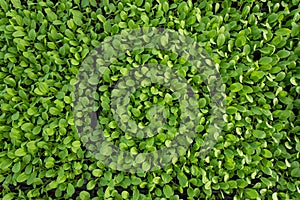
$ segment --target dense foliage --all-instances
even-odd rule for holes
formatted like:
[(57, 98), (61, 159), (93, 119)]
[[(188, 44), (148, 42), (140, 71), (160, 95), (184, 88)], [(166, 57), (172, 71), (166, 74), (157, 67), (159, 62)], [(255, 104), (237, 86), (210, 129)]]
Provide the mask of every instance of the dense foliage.
[[(294, 199), (300, 199), (300, 80), (300, 0), (295, 0), (240, 0), (202, 0), (198, 1), (136, 0), (111, 1), (83, 0), (36, 1), (0, 0), (0, 188), (0, 197), (5, 200), (14, 199), (104, 199)], [(225, 124), (215, 146), (203, 159), (197, 156), (207, 134), (211, 115), (210, 96), (207, 87), (190, 63), (173, 53), (160, 50), (146, 49), (137, 49), (127, 52), (110, 66), (99, 81), (96, 76), (89, 79), (90, 83), (99, 86), (97, 99), (99, 103), (98, 122), (103, 129), (103, 135), (121, 149), (133, 153), (154, 151), (170, 144), (178, 127), (183, 111), (180, 107), (177, 94), (165, 86), (145, 81), (133, 92), (128, 101), (127, 113), (130, 119), (127, 124), (134, 133), (140, 127), (148, 125), (155, 114), (151, 114), (151, 105), (165, 105), (165, 123), (156, 136), (140, 139), (122, 131), (122, 126), (113, 119), (110, 110), (111, 87), (123, 76), (127, 75), (134, 67), (146, 64), (161, 64), (174, 68), (179, 76), (189, 81), (201, 113), (195, 137), (185, 154), (179, 150), (180, 157), (164, 168), (151, 172), (132, 173), (115, 170), (103, 164), (87, 149), (79, 135), (74, 118), (74, 92), (80, 67), (90, 52), (109, 36), (118, 34), (125, 29), (134, 29), (144, 27), (160, 27), (174, 30), (193, 38), (204, 48), (217, 67), (225, 87), (227, 109), (223, 117)], [(146, 172), (150, 167), (143, 157), (138, 157), (138, 162)], [(124, 84), (134, 87), (134, 81), (127, 80)], [(107, 156), (111, 153), (109, 148), (103, 148)], [(162, 45), (169, 42), (162, 39)], [(182, 86), (172, 84), (176, 89)], [(82, 104), (89, 100), (82, 98)]]

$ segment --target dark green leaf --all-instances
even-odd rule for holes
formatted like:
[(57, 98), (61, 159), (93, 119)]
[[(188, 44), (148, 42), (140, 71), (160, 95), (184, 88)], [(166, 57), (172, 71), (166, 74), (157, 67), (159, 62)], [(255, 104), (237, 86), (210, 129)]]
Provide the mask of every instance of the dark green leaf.
[(257, 191), (253, 189), (247, 188), (245, 191), (246, 198), (247, 197), (251, 199), (255, 199), (259, 197), (259, 195)]

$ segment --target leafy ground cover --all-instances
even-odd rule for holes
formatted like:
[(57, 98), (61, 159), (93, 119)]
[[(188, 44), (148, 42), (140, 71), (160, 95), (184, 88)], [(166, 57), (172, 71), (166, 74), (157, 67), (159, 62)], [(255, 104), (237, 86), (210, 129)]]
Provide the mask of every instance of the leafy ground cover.
[[(81, 0), (40, 1), (0, 0), (0, 168), (0, 198), (5, 199), (162, 199), (300, 199), (300, 112), (300, 59), (300, 0), (268, 1), (244, 0), (240, 1), (228, 0), (221, 1), (213, 0), (194, 1), (138, 0), (111, 1)], [(135, 67), (146, 63), (167, 65), (176, 69), (179, 76), (188, 80), (194, 92), (201, 115), (194, 139), (187, 152), (168, 166), (152, 172), (129, 173), (112, 169), (96, 159), (83, 143), (74, 120), (74, 88), (81, 64), (91, 51), (109, 36), (118, 34), (125, 29), (135, 29), (143, 27), (160, 27), (174, 30), (193, 38), (206, 50), (218, 69), (225, 88), (226, 95), (225, 102), (227, 107), (223, 118), (225, 125), (212, 150), (202, 160), (197, 156), (207, 134), (211, 112), (209, 91), (201, 77), (190, 64), (176, 54), (160, 50), (146, 49), (127, 52), (114, 63), (100, 80), (91, 77), (90, 83), (98, 85), (98, 122), (104, 130), (105, 137), (121, 149), (133, 153), (154, 151), (170, 144), (179, 125), (182, 112), (177, 96), (169, 88), (145, 81), (129, 98), (127, 114), (132, 120), (127, 124), (133, 130), (148, 125), (153, 117), (151, 106), (156, 104), (165, 106), (165, 124), (157, 135), (143, 140), (122, 132), (122, 127), (114, 120), (110, 111), (109, 99), (113, 96), (111, 88), (119, 79)], [(138, 161), (146, 171), (150, 166), (144, 163), (143, 157), (139, 157)], [(124, 83), (129, 87), (135, 84), (130, 80)], [(162, 45), (169, 42), (162, 39)], [(80, 102), (85, 105), (84, 97)]]

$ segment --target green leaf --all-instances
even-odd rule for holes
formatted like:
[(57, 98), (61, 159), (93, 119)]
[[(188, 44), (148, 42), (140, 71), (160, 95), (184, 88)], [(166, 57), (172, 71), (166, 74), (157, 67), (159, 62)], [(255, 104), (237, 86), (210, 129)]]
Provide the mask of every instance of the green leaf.
[(166, 198), (170, 198), (174, 193), (173, 189), (170, 187), (172, 186), (166, 185), (163, 187), (163, 192)]
[(135, 84), (134, 80), (133, 80), (130, 79), (126, 81), (126, 85), (130, 87), (133, 87)]
[(161, 42), (161, 44), (162, 46), (166, 46), (168, 43), (168, 37), (166, 36), (162, 36), (160, 40)]
[(52, 22), (56, 20), (57, 20), (57, 15), (49, 8), (45, 8), (45, 11), (47, 15), (48, 20)]
[(114, 129), (118, 126), (117, 125), (115, 121), (111, 121), (108, 125), (110, 128)]
[(270, 57), (263, 57), (259, 60), (259, 64), (263, 65), (267, 65), (271, 63), (272, 62), (272, 58)]
[(232, 106), (228, 106), (226, 110), (226, 113), (229, 114), (235, 114), (238, 110), (236, 107)]
[(180, 3), (178, 7), (178, 11), (179, 13), (184, 15), (185, 13), (185, 15), (188, 14), (189, 9), (187, 3), (185, 2), (181, 2), (183, 3)]
[(149, 170), (151, 166), (152, 165), (148, 162), (144, 162), (142, 165), (142, 170), (146, 172), (149, 171)]
[(290, 80), (291, 84), (295, 86), (299, 85), (298, 84), (297, 81), (295, 77), (291, 77)]
[(16, 31), (11, 35), (16, 38), (21, 37), (23, 37), (27, 34), (23, 31), (20, 30)]
[(4, 83), (5, 83), (13, 87), (17, 86), (16, 85), (16, 82), (13, 78), (9, 77), (7, 77), (4, 79)]
[(12, 3), (14, 7), (18, 9), (18, 8), (21, 9), (22, 9), (22, 5), (20, 0), (11, 0)]
[(89, 54), (89, 49), (83, 49), (83, 51), (81, 53), (81, 57), (84, 58)]
[(271, 23), (275, 22), (278, 18), (278, 14), (274, 13), (270, 13), (272, 14), (268, 15), (268, 19), (267, 17), (269, 23)]
[(93, 75), (88, 79), (88, 83), (92, 85), (97, 85), (99, 82), (99, 76), (95, 75)]
[(127, 13), (125, 11), (121, 11), (120, 14), (121, 19), (125, 21), (127, 18)]
[(59, 109), (55, 107), (51, 107), (49, 110), (49, 113), (53, 115), (59, 115), (61, 113), (60, 109)]
[(121, 195), (123, 199), (129, 199), (130, 194), (129, 196), (129, 192), (126, 191), (122, 191)]
[(298, 167), (296, 168), (294, 168), (291, 172), (291, 176), (299, 178), (300, 176), (300, 168)]
[(33, 29), (31, 29), (28, 33), (28, 35), (29, 39), (33, 41), (34, 39), (35, 41), (36, 35), (36, 31)]
[(144, 162), (146, 158), (144, 154), (138, 154), (135, 160), (137, 162), (135, 163), (140, 163)]
[(237, 37), (237, 39), (235, 41), (235, 45), (238, 47), (244, 47), (242, 46), (246, 45), (247, 40), (245, 36), (241, 36)]
[(245, 188), (245, 193), (246, 197), (250, 198), (251, 199), (255, 199), (259, 197), (259, 194), (256, 190), (248, 188), (246, 190)]
[(268, 187), (272, 187), (273, 184), (272, 181), (271, 181), (268, 179), (263, 177), (261, 178), (260, 178), (263, 183)]
[(291, 35), (293, 37), (298, 36), (300, 33), (300, 25), (294, 22), (292, 22), (292, 26)]
[(112, 26), (111, 25), (110, 21), (105, 21), (104, 24), (104, 30), (106, 33), (110, 33), (111, 31)]
[(256, 82), (264, 77), (265, 73), (262, 71), (253, 71), (251, 74), (250, 78), (254, 81)]
[[(187, 26), (188, 25), (192, 25), (196, 23), (197, 19), (195, 16), (190, 16), (186, 21)], [(166, 3), (166, 2), (165, 1), (165, 3)]]
[(286, 50), (279, 50), (277, 53), (277, 55), (281, 58), (287, 58), (290, 54), (290, 52)]
[(83, 8), (88, 6), (89, 4), (89, 0), (82, 0), (81, 3), (81, 7), (83, 7)]
[(21, 162), (20, 161), (16, 163), (15, 163), (12, 169), (12, 172), (16, 173), (20, 171), (21, 167)]
[(99, 21), (103, 23), (106, 22), (106, 18), (101, 14), (98, 14), (97, 17)]
[(14, 121), (19, 119), (19, 115), (20, 117), (18, 110), (16, 113), (12, 115), (11, 119), (14, 120)]
[(266, 158), (272, 158), (273, 154), (272, 156), (272, 152), (267, 149), (263, 149), (262, 151), (262, 155)]
[(146, 24), (149, 24), (149, 18), (146, 13), (142, 13), (141, 16), (142, 21)]
[(15, 193), (11, 193), (13, 192), (9, 193), (8, 193), (4, 195), (2, 200), (11, 200), (15, 199)]
[(173, 96), (169, 94), (169, 93), (167, 93), (164, 98), (164, 100), (167, 102), (165, 103), (172, 104), (173, 97), (171, 97)]
[(102, 170), (98, 169), (94, 169), (92, 172), (93, 176), (98, 177), (102, 176), (103, 173)]
[(172, 179), (172, 178), (169, 174), (165, 173), (164, 173), (160, 176), (162, 176), (162, 179), (164, 183), (169, 183)]
[(38, 85), (39, 91), (43, 94), (47, 94), (48, 92), (48, 87), (47, 83), (43, 82), (40, 82)]
[(199, 108), (205, 108), (205, 107), (207, 103), (206, 99), (204, 98), (200, 98), (198, 102), (199, 102)]
[(25, 172), (24, 172), (20, 174), (19, 174), (16, 179), (17, 182), (22, 183), (20, 182), (25, 182), (29, 177), (30, 175), (25, 174)]
[(217, 39), (217, 43), (218, 47), (222, 46), (225, 42), (225, 35), (223, 34), (219, 34)]
[(179, 181), (180, 186), (184, 187), (187, 186), (188, 180), (188, 179), (184, 174), (179, 172), (177, 175), (177, 178)]
[(87, 185), (86, 188), (87, 186), (87, 190), (91, 190), (95, 188), (96, 184), (96, 181), (94, 180), (90, 180)]
[(0, 167), (3, 171), (7, 171), (9, 169), (10, 171), (10, 166), (12, 165), (13, 161), (7, 158), (0, 158)]
[(183, 69), (179, 69), (177, 72), (179, 76), (184, 77), (186, 76), (186, 71)]
[(45, 166), (47, 169), (52, 168), (55, 166), (55, 159), (52, 157), (48, 157), (43, 161), (45, 162)]
[(150, 90), (153, 95), (157, 95), (158, 93), (158, 89), (157, 88), (152, 86), (150, 89)]
[(264, 139), (266, 137), (266, 133), (264, 131), (260, 130), (253, 130), (253, 136), (256, 138), (260, 139)]
[(107, 156), (111, 155), (112, 151), (112, 148), (110, 146), (106, 145), (101, 148), (101, 153), (106, 156)]
[(0, 0), (0, 5), (2, 9), (6, 12), (8, 11), (9, 7), (7, 2), (5, 1), (7, 0)]
[(31, 141), (26, 144), (26, 145), (29, 151), (29, 152), (33, 152), (33, 151), (37, 150), (36, 142), (35, 141)]
[(81, 142), (79, 141), (74, 141), (73, 143), (72, 141), (72, 146), (75, 148), (80, 148), (81, 144)]
[(169, 3), (166, 1), (164, 1), (163, 4), (163, 10), (165, 13), (169, 11)]
[(15, 155), (19, 157), (22, 157), (26, 155), (27, 153), (23, 148), (19, 148), (15, 151)]
[(270, 99), (274, 99), (276, 97), (274, 93), (272, 92), (268, 92), (264, 93), (265, 96)]
[(138, 185), (142, 182), (141, 179), (135, 176), (132, 176), (131, 179), (131, 183), (134, 185)]
[(276, 36), (277, 35), (282, 36), (286, 36), (290, 35), (291, 31), (290, 29), (286, 28), (281, 28), (275, 31)]
[(73, 15), (74, 23), (79, 26), (82, 26), (83, 24), (83, 20), (82, 22), (83, 15), (80, 11), (76, 10), (71, 10), (71, 12)]
[(234, 83), (230, 86), (229, 90), (230, 88), (231, 92), (238, 92), (243, 89), (243, 85), (240, 83)]
[(75, 192), (75, 190), (74, 186), (70, 183), (68, 183), (67, 190), (67, 192), (68, 196), (72, 196)]
[(278, 73), (275, 79), (275, 81), (279, 81), (277, 82), (284, 80), (285, 76), (286, 76), (285, 72), (282, 72)]
[(249, 55), (251, 51), (251, 49), (250, 45), (246, 44), (243, 48), (243, 52), (245, 55)]
[(79, 195), (80, 199), (83, 200), (89, 200), (90, 198), (90, 194), (86, 191), (81, 191)]

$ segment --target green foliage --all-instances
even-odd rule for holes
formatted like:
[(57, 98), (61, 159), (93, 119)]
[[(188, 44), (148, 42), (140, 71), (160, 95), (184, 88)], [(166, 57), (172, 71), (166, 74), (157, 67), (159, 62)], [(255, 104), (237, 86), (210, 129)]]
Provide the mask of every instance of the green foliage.
[[(178, 199), (221, 199), (231, 197), (235, 199), (300, 199), (300, 135), (300, 61), (300, 13), (300, 0), (267, 1), (237, 0), (170, 1), (130, 0), (119, 1), (77, 0), (41, 1), (0, 0), (0, 196), (3, 200), (16, 199)], [(213, 112), (210, 106), (211, 98), (202, 76), (184, 59), (175, 53), (148, 48), (132, 50), (114, 61), (100, 80), (95, 76), (89, 76), (88, 83), (99, 87), (94, 99), (98, 99), (99, 121), (104, 136), (122, 150), (136, 154), (140, 152), (152, 152), (170, 145), (180, 123), (182, 112), (178, 100), (182, 94), (150, 82), (157, 77), (149, 72), (149, 80), (143, 81), (140, 86), (129, 98), (128, 107), (121, 111), (131, 118), (126, 122), (135, 136), (124, 133), (110, 113), (112, 88), (120, 78), (129, 74), (130, 70), (148, 63), (165, 65), (176, 70), (177, 75), (187, 80), (195, 94), (200, 111), (196, 137), (185, 154), (172, 161), (171, 165), (153, 172), (132, 174), (113, 170), (97, 160), (97, 155), (92, 155), (83, 144), (86, 139), (98, 140), (92, 137), (80, 138), (73, 116), (74, 86), (81, 65), (90, 52), (109, 36), (118, 34), (125, 29), (133, 29), (143, 27), (161, 27), (175, 30), (195, 39), (209, 55), (217, 68), (226, 87), (226, 110), (223, 119), (226, 123), (216, 144), (203, 160), (199, 158)], [(166, 122), (157, 135), (142, 139), (145, 135), (138, 135), (138, 130), (148, 124), (155, 116), (153, 105), (163, 105)], [(140, 153), (135, 160), (146, 172), (151, 166), (151, 162)], [(100, 150), (108, 156), (114, 153), (114, 149), (103, 145)], [(120, 41), (115, 41), (106, 49), (123, 48)], [(172, 42), (170, 37), (163, 37), (160, 42), (163, 47)], [(87, 97), (79, 100), (83, 108), (91, 103)], [(132, 80), (126, 80), (125, 86), (133, 87), (136, 83)], [(183, 87), (179, 83), (171, 82), (175, 88)], [(165, 73), (163, 79), (171, 76)], [(83, 121), (79, 125), (91, 122)]]

